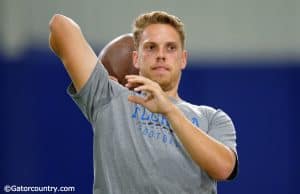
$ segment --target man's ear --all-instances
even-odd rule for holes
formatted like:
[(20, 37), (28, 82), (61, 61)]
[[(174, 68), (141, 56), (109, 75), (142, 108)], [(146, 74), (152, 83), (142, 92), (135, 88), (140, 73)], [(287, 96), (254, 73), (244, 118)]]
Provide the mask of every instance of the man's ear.
[(132, 56), (133, 64), (135, 68), (139, 69), (138, 60), (138, 52), (137, 51), (133, 51), (132, 54)]
[(187, 60), (188, 54), (186, 50), (183, 50), (182, 55), (182, 61), (181, 68), (182, 70), (185, 69), (185, 68), (187, 64)]

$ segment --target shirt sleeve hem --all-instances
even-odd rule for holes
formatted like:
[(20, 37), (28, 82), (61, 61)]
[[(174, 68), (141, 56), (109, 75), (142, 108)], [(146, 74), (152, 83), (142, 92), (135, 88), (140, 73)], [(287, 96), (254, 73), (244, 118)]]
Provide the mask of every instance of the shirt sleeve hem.
[(89, 85), (92, 80), (93, 75), (99, 70), (99, 66), (98, 61), (92, 72), (86, 83), (84, 85), (79, 92), (77, 92), (74, 86), (73, 82), (71, 82), (67, 89), (67, 93), (73, 98), (77, 98), (82, 96), (87, 92), (88, 88)]

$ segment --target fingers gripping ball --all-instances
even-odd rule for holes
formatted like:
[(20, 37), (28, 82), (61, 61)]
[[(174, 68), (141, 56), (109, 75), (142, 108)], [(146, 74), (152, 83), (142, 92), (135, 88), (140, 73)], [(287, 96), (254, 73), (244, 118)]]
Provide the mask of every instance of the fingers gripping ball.
[(127, 81), (126, 82), (125, 76), (130, 74), (134, 74), (137, 75), (139, 70), (135, 68), (133, 64), (132, 57), (132, 53), (134, 50), (134, 45), (133, 38), (132, 34), (124, 34), (114, 39), (105, 46), (100, 53), (99, 58), (102, 63), (105, 67), (110, 75), (118, 79), (118, 82), (123, 85), (125, 85)]

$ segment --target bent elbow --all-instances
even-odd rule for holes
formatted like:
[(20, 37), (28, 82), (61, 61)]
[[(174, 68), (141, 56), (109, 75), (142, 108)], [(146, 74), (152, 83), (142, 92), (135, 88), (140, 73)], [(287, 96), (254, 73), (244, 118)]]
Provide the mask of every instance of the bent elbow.
[(80, 32), (80, 27), (71, 19), (63, 15), (59, 14), (54, 14), (49, 22), (50, 35), (49, 36), (49, 44), (51, 49), (59, 56), (61, 56), (61, 53), (65, 46), (65, 44), (67, 44), (69, 39), (72, 35), (72, 34)]
[(59, 17), (61, 17), (61, 15), (60, 14), (56, 14), (54, 15), (53, 15), (49, 22), (49, 28), (51, 32), (52, 32), (55, 27), (55, 23), (56, 24)]
[(59, 29), (59, 22), (60, 24), (62, 19), (63, 21), (63, 16), (59, 14), (54, 14), (56, 15), (52, 16), (51, 20), (49, 22), (49, 28), (50, 32), (49, 37), (49, 45), (52, 51), (58, 55), (59, 57), (59, 54), (56, 42), (57, 42), (58, 34), (57, 36), (58, 30), (56, 29)]
[(228, 176), (229, 178), (232, 172), (233, 172), (234, 166), (235, 165), (224, 165), (223, 169), (221, 170), (220, 171), (218, 175), (218, 177), (216, 177), (217, 180), (222, 181), (228, 180)]
[(51, 32), (53, 32), (57, 29), (59, 29), (58, 27), (65, 22), (63, 21), (66, 20), (66, 17), (60, 14), (54, 14), (50, 20), (49, 23), (49, 28)]
[(214, 178), (219, 181), (223, 181), (231, 179), (230, 177), (232, 177), (232, 173), (233, 173), (237, 164), (235, 163), (238, 161), (234, 160), (229, 160), (231, 161), (227, 161), (223, 163), (220, 167), (218, 171), (219, 172), (215, 174)]
[(49, 27), (51, 32), (60, 32), (60, 31), (65, 33), (69, 31), (73, 31), (74, 29), (79, 30), (80, 30), (80, 28), (72, 19), (60, 14), (54, 14), (50, 20), (49, 23)]

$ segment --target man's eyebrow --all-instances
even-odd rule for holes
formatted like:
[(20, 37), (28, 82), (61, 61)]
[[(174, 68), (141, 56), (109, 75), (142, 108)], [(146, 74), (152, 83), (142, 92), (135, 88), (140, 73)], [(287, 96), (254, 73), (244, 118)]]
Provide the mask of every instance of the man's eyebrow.
[[(168, 41), (164, 43), (168, 45), (169, 44), (173, 44), (177, 45), (179, 44), (175, 41)], [(146, 41), (145, 40), (144, 45), (147, 44), (159, 44), (153, 41)]]
[(165, 43), (167, 44), (171, 44), (178, 45), (178, 43), (174, 41), (170, 41), (170, 42)]
[(147, 41), (143, 43), (146, 44), (158, 44), (153, 41)]

